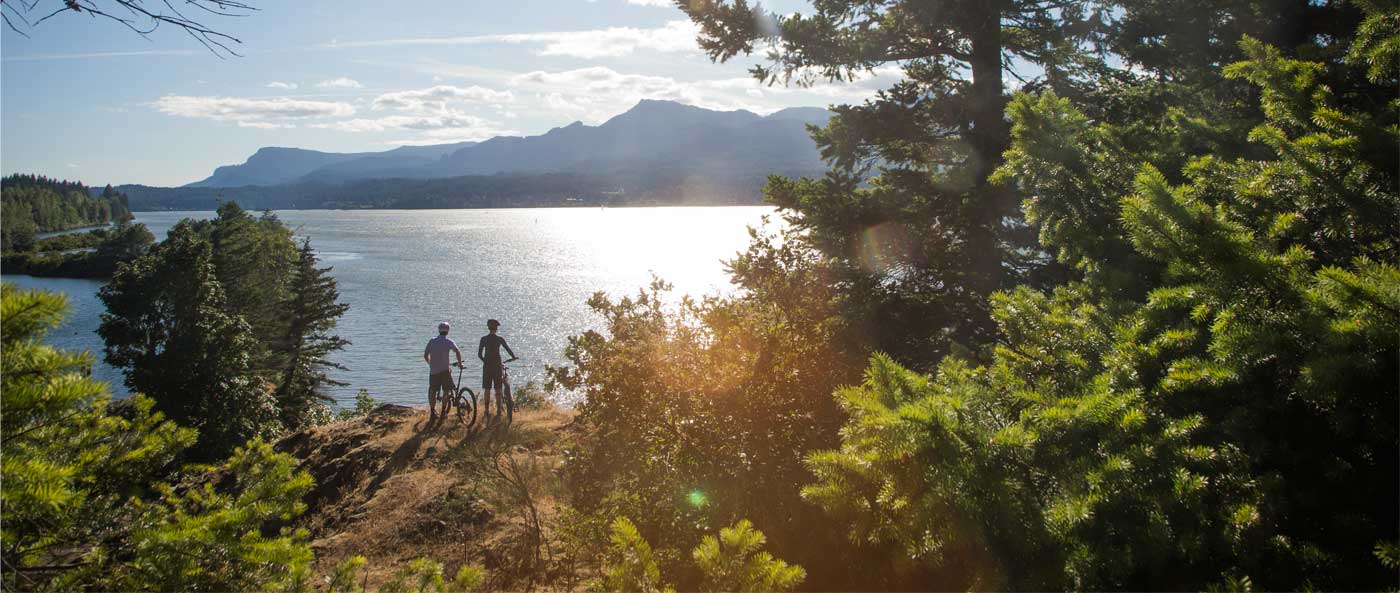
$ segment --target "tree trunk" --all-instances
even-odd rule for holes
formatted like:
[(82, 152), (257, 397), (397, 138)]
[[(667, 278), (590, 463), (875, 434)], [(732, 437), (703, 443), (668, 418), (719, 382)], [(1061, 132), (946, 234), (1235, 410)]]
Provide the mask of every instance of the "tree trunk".
[(987, 177), (1002, 161), (1002, 155), (1009, 145), (1009, 127), (1003, 115), (1006, 103), (1002, 80), (1002, 57), (1003, 45), (1000, 19), (1005, 8), (1003, 0), (993, 0), (978, 4), (971, 19), (969, 30), (971, 45), (970, 64), (973, 78), (968, 103), (972, 125), (967, 140), (974, 153), (969, 164), (974, 181), (973, 192), (977, 194), (978, 203), (973, 207), (972, 228), (968, 229), (968, 251), (972, 265), (970, 288), (980, 295), (988, 295), (1002, 286), (1002, 255), (997, 243), (1002, 218), (1010, 214), (1008, 206), (1013, 200), (1006, 190), (988, 184)]

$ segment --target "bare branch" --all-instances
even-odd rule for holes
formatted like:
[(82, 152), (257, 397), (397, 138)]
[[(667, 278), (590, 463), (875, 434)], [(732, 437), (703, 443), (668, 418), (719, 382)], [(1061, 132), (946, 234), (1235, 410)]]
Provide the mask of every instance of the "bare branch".
[(7, 13), (0, 11), (0, 18), (2, 18), (5, 25), (10, 29), (16, 33), (21, 35), (26, 38), (29, 38), (29, 35), (24, 32), (20, 30), (11, 22)]
[[(91, 18), (105, 17), (146, 38), (163, 24), (168, 24), (179, 28), (217, 57), (242, 56), (232, 47), (243, 42), (238, 38), (213, 28), (186, 13), (193, 9), (218, 17), (242, 17), (260, 9), (240, 0), (159, 0), (158, 4), (144, 0), (62, 0), (63, 6), (31, 23), (24, 15), (32, 12), (45, 0), (19, 1), (20, 8), (16, 8), (15, 2), (0, 1), (0, 7), (7, 9), (3, 14), (6, 27), (28, 38), (27, 30), (65, 11), (86, 12)], [(114, 15), (111, 5), (118, 6), (130, 16)], [(14, 16), (25, 24), (22, 30), (10, 17)]]
[(74, 5), (65, 5), (64, 7), (60, 8), (38, 20), (34, 24), (36, 26), (41, 23), (58, 14), (65, 11), (70, 10), (78, 11), (79, 9)]

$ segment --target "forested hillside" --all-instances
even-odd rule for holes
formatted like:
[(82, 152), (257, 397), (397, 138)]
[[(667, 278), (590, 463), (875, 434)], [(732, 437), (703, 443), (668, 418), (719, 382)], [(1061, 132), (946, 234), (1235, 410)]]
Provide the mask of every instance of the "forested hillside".
[[(222, 201), (236, 201), (252, 209), (391, 208), (475, 208), (597, 205), (733, 205), (762, 203), (761, 196), (767, 173), (729, 176), (696, 175), (682, 168), (652, 168), (611, 174), (594, 172), (484, 175), (433, 179), (373, 179), (336, 183), (316, 181), (268, 186), (248, 186), (229, 188), (191, 187), (166, 188), (126, 185), (120, 187), (137, 210), (211, 210)], [(802, 171), (786, 171), (796, 175)]]
[(110, 186), (94, 197), (88, 188), (81, 183), (56, 180), (41, 176), (14, 174), (0, 180), (0, 207), (3, 211), (0, 221), (0, 250), (26, 250), (34, 245), (36, 233), (63, 230), (105, 224), (130, 217), (130, 210), (127, 197)]

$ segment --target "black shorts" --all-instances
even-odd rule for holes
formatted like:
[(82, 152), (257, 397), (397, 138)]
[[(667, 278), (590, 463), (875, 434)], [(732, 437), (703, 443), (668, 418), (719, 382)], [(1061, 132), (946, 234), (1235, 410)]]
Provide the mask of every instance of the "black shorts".
[(435, 396), (440, 392), (446, 395), (451, 395), (455, 389), (450, 371), (445, 371), (429, 375), (429, 393), (430, 397)]
[(495, 365), (487, 364), (483, 365), (482, 386), (482, 390), (487, 390), (494, 389), (498, 391), (503, 387), (503, 374), (500, 365)]

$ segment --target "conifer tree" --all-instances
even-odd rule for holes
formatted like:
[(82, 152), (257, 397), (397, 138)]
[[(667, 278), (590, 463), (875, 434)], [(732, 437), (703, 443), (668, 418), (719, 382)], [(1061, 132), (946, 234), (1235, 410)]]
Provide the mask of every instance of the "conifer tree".
[(830, 170), (824, 179), (769, 179), (766, 198), (784, 211), (798, 236), (828, 259), (834, 283), (842, 287), (851, 331), (866, 337), (873, 348), (892, 352), (910, 364), (929, 365), (954, 343), (977, 346), (991, 338), (986, 299), (992, 292), (1035, 277), (1045, 265), (1021, 219), (1016, 194), (986, 181), (1010, 141), (1004, 110), (1013, 65), (1045, 71), (1041, 85), (1066, 86), (1098, 67), (1080, 52), (1095, 39), (1094, 28), (1104, 18), (1094, 1), (1026, 0), (818, 1), (805, 13), (777, 16), (744, 1), (675, 2), (701, 27), (700, 46), (718, 61), (767, 47), (768, 63), (751, 70), (761, 81), (806, 84), (823, 79), (844, 80), (891, 72), (903, 78), (862, 105), (838, 105), (830, 125), (812, 134)]
[(755, 593), (789, 591), (794, 589), (805, 579), (805, 571), (799, 566), (790, 565), (761, 550), (766, 541), (762, 532), (756, 530), (748, 520), (741, 520), (733, 526), (720, 529), (718, 538), (708, 534), (692, 552), (692, 557), (703, 576), (701, 591)]
[(327, 356), (349, 345), (349, 341), (332, 334), (339, 317), (348, 309), (349, 305), (337, 302), (338, 292), (335, 280), (328, 275), (331, 267), (317, 268), (318, 260), (308, 240), (304, 240), (298, 254), (298, 258), (288, 290), (288, 298), (280, 307), (285, 317), (281, 322), (285, 327), (285, 336), (274, 346), (286, 356), (276, 396), (281, 412), (282, 425), (289, 430), (299, 430), (309, 422), (315, 407), (334, 400), (322, 391), (324, 386), (346, 384), (330, 379), (326, 373), (327, 368), (345, 369), (342, 365), (328, 360)]
[[(720, 529), (718, 538), (707, 534), (691, 552), (691, 556), (701, 575), (700, 591), (752, 593), (791, 591), (801, 584), (806, 574), (802, 568), (774, 558), (762, 548), (766, 541), (764, 534), (753, 528), (752, 522), (741, 520), (733, 526)], [(650, 545), (628, 518), (619, 516), (611, 524), (609, 545), (604, 562), (604, 577), (593, 586), (599, 591), (652, 593), (675, 591), (675, 587), (665, 584)]]
[[(1018, 97), (1011, 106), (1014, 143), (1002, 175), (1024, 186), (1043, 225), (1042, 242), (1085, 275), (1046, 294), (1026, 287), (994, 296), (992, 309), (1003, 337), (988, 365), (948, 356), (931, 376), (908, 371), (886, 357), (874, 357), (864, 384), (837, 393), (850, 417), (839, 449), (808, 457), (818, 480), (803, 493), (851, 527), (853, 541), (896, 551), (904, 567), (933, 571), (972, 588), (1194, 589), (1248, 585), (1269, 589), (1383, 589), (1400, 584), (1384, 563), (1400, 537), (1397, 482), (1400, 351), (1400, 287), (1396, 145), (1400, 138), (1394, 99), (1382, 108), (1368, 84), (1394, 85), (1374, 64), (1396, 59), (1395, 8), (1371, 6), (1366, 20), (1389, 41), (1362, 35), (1346, 62), (1302, 62), (1251, 38), (1240, 43), (1247, 60), (1228, 67), (1225, 74), (1257, 85), (1264, 121), (1248, 137), (1263, 148), (1260, 158), (1190, 157), (1172, 180), (1153, 163), (1162, 153), (1112, 141), (1124, 131), (1092, 120), (1055, 94)], [(1194, 133), (1185, 113), (1161, 130), (1162, 138)], [(1118, 211), (1093, 227), (1071, 217), (1103, 208)], [(1139, 173), (1126, 185), (1110, 162), (1134, 163)], [(1124, 276), (1143, 284), (1143, 290), (1116, 290)]]
[(294, 277), (298, 254), (291, 230), (269, 212), (258, 218), (244, 210), (235, 202), (225, 202), (220, 205), (215, 218), (207, 224), (205, 235), (211, 246), (215, 276), (224, 288), (227, 310), (247, 322), (256, 341), (251, 364), (254, 371), (274, 375), (267, 378), (274, 381), (285, 360), (286, 351), (270, 345), (280, 344), (286, 333), (283, 305), (289, 297), (289, 287)]
[(129, 389), (152, 396), (158, 408), (177, 422), (201, 431), (198, 452), (207, 459), (221, 458), (252, 437), (274, 434), (277, 415), (269, 389), (252, 375), (251, 359), (255, 346), (251, 332), (241, 318), (229, 314), (222, 287), (214, 275), (210, 244), (200, 239), (190, 223), (184, 221), (173, 228), (166, 239), (147, 254), (121, 267), (99, 294), (107, 308), (98, 331), (106, 343), (105, 353), (108, 363), (123, 369)]
[(307, 585), (310, 554), (303, 532), (267, 536), (260, 531), (271, 521), (285, 521), (302, 512), (301, 497), (311, 488), (310, 476), (296, 471), (293, 459), (254, 441), (221, 466), (181, 473), (185, 486), (177, 489), (164, 482), (169, 465), (196, 439), (195, 432), (166, 420), (142, 394), (112, 406), (107, 386), (88, 377), (92, 355), (60, 351), (39, 341), (43, 333), (60, 322), (67, 304), (61, 295), (19, 290), (6, 283), (0, 289), (0, 394), (5, 412), (0, 418), (0, 438), (3, 443), (0, 520), (0, 586), (7, 590), (296, 590)]
[(670, 591), (675, 590), (662, 582), (659, 568), (649, 545), (631, 521), (625, 517), (617, 517), (612, 523), (609, 534), (610, 544), (607, 550), (603, 578), (595, 588), (601, 591), (650, 593)]

